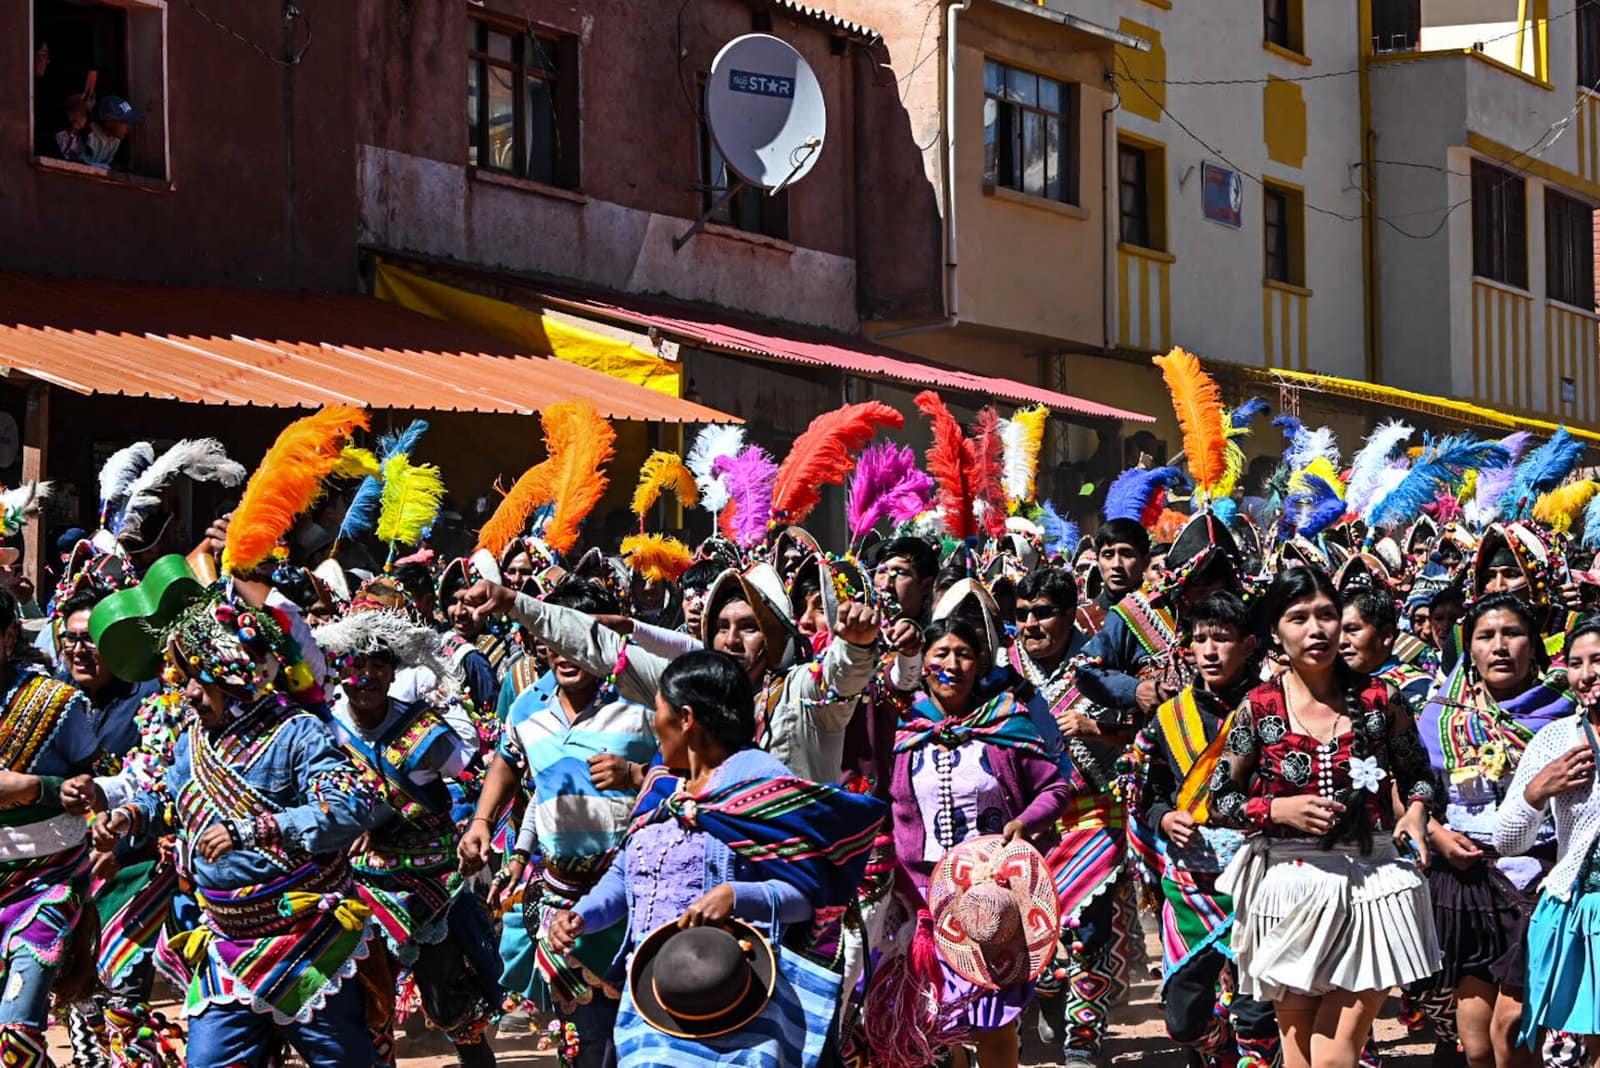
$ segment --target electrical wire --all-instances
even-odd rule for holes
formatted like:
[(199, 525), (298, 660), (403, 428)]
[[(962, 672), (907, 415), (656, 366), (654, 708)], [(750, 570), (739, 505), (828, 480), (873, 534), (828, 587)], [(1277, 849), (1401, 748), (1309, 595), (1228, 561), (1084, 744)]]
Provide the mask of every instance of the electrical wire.
[(287, 57), (275, 56), (240, 32), (227, 25), (197, 6), (194, 0), (185, 0), (186, 6), (207, 23), (226, 34), (275, 65), (288, 68), (300, 64), (310, 49), (312, 37), (312, 27), (309, 19), (293, 0), (286, 0), (283, 9), (283, 18), (286, 25), (298, 22), (304, 25), (304, 39), (298, 48), (292, 50)]

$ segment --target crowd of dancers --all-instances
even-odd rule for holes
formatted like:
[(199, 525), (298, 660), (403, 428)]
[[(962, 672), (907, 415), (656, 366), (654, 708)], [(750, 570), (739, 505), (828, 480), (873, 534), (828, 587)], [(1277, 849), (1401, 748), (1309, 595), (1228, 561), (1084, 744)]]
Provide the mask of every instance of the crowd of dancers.
[[(310, 1068), (394, 1064), (416, 1026), (441, 1031), (466, 1066), (495, 1064), (494, 1046), (535, 1044), (568, 1065), (1016, 1066), (1025, 1025), (1072, 1068), (1101, 1065), (1109, 1018), (1158, 930), (1164, 1024), (1197, 1065), (1344, 1068), (1380, 1063), (1371, 1027), (1386, 998), (1436, 1039), (1436, 1065), (1587, 1064), (1600, 1028), (1600, 739), (1600, 497), (1571, 434), (1432, 437), (1391, 419), (1344, 457), (1332, 433), (1250, 402), (1229, 408), (1194, 356), (1158, 357), (1184, 438), (1175, 463), (1141, 462), (1111, 483), (1087, 536), (1036, 491), (1045, 411), (984, 412), (965, 428), (931, 391), (916, 399), (932, 430), (925, 456), (889, 439), (905, 417), (872, 401), (820, 416), (779, 463), (732, 425), (705, 428), (684, 456), (654, 452), (636, 474), (637, 535), (583, 552), (584, 521), (617, 477), (611, 426), (581, 402), (544, 412), (544, 458), (518, 478), (461, 556), (434, 534), (444, 489), (419, 423), (363, 446), (366, 413), (333, 407), (291, 423), (249, 477), (210, 439), (124, 447), (101, 470), (99, 528), (68, 545), (41, 625), (0, 590), (0, 1064), (47, 1065), (53, 1019), (67, 1028), (75, 1066), (259, 1067), (295, 1054)], [(188, 555), (167, 552), (176, 501), (191, 481), (243, 489)], [(1241, 485), (1249, 439), (1282, 432), (1282, 457), (1269, 481)], [(16, 532), (48, 491), (31, 485), (0, 497), (5, 531)], [(654, 527), (700, 507), (715, 531), (693, 545)], [(180, 993), (182, 1011), (158, 1011), (158, 983)], [(819, 509), (841, 485), (844, 521)]]

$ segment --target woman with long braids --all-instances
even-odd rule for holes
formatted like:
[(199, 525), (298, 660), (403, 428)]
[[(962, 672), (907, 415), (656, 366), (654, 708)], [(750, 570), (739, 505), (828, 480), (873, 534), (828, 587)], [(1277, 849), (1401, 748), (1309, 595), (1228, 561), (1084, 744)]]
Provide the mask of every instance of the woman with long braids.
[[(924, 909), (929, 880), (940, 857), (964, 841), (984, 835), (1000, 835), (1009, 840), (1048, 831), (1070, 802), (1069, 790), (1023, 704), (1009, 691), (985, 694), (978, 685), (993, 665), (993, 653), (972, 623), (953, 616), (934, 623), (926, 630), (923, 689), (902, 717), (897, 734), (890, 792), (893, 833), (898, 861), (907, 879), (897, 881), (898, 901), (912, 918)], [(1017, 1020), (1032, 993), (1032, 983), (1001, 990), (983, 989), (964, 979), (942, 961), (943, 981), (937, 992), (939, 1033), (925, 1036), (936, 1044), (975, 1043), (981, 1068), (1010, 1068), (1018, 1063)], [(885, 1028), (904, 1028), (906, 1019), (875, 1018), (870, 1011), (875, 1002), (869, 991), (866, 1026), (871, 1044)], [(898, 929), (892, 919), (885, 930)]]
[(1493, 845), (1503, 855), (1519, 854), (1537, 844), (1549, 819), (1553, 819), (1556, 843), (1555, 863), (1543, 880), (1527, 933), (1526, 987), (1518, 1042), (1534, 1047), (1542, 1030), (1589, 1036), (1600, 1034), (1600, 953), (1596, 941), (1600, 928), (1600, 800), (1595, 787), (1596, 760), (1600, 747), (1600, 614), (1583, 616), (1568, 633), (1565, 645), (1566, 672), (1580, 713), (1548, 724), (1529, 742), (1499, 810)]
[(1554, 830), (1545, 821), (1528, 856), (1500, 856), (1494, 848), (1495, 831), (1512, 775), (1529, 743), (1544, 726), (1572, 712), (1563, 672), (1549, 670), (1533, 611), (1514, 593), (1492, 593), (1477, 601), (1463, 619), (1461, 632), (1466, 654), (1442, 690), (1427, 704), (1418, 728), (1445, 791), (1444, 821), (1431, 825), (1429, 841), (1436, 858), (1427, 875), (1444, 963), (1432, 986), (1441, 994), (1454, 993), (1457, 1034), (1471, 1068), (1503, 1068), (1536, 1060), (1514, 1045), (1522, 1008), (1526, 924), (1534, 904), (1532, 888), (1554, 861)]
[[(1430, 899), (1417, 863), (1426, 861), (1427, 816), (1438, 795), (1411, 712), (1389, 685), (1349, 671), (1338, 654), (1341, 608), (1334, 585), (1321, 570), (1297, 566), (1277, 574), (1264, 599), (1264, 623), (1286, 670), (1252, 691), (1236, 713), (1212, 781), (1214, 821), (1254, 832), (1217, 885), (1236, 902), (1232, 942), (1243, 992), (1275, 1004), (1286, 1068), (1355, 1068), (1379, 1007), (1391, 988), (1425, 978), (1440, 966)], [(1400, 857), (1396, 842), (1417, 853), (1417, 860)]]

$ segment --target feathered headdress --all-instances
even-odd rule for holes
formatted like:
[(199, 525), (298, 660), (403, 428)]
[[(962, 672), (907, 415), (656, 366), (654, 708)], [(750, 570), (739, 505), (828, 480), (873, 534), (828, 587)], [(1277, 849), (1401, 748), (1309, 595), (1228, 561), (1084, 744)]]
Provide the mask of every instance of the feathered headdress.
[(1010, 504), (1019, 505), (1034, 500), (1039, 462), (1049, 410), (1043, 404), (1016, 410), (1010, 419), (1000, 421), (1000, 434), (1003, 445), (1005, 494)]
[(1203, 371), (1197, 358), (1181, 348), (1174, 348), (1169, 354), (1153, 356), (1153, 362), (1161, 369), (1183, 437), (1184, 458), (1195, 487), (1197, 505), (1214, 495), (1227, 476), (1225, 408), (1215, 381)]
[(1208, 502), (1212, 507), (1213, 514), (1217, 514), (1216, 506), (1232, 495), (1245, 471), (1246, 457), (1238, 441), (1251, 433), (1253, 421), (1261, 415), (1266, 414), (1269, 408), (1265, 401), (1252, 397), (1233, 409), (1228, 415), (1225, 428), (1224, 469), (1222, 480), (1212, 488)]
[(1060, 516), (1052, 502), (1046, 498), (1028, 516), (1042, 531), (1041, 540), (1046, 553), (1053, 556), (1064, 556), (1073, 552), (1079, 540), (1079, 529), (1077, 524)]
[(380, 516), (383, 492), (382, 466), (384, 462), (396, 456), (412, 457), (429, 424), (425, 420), (417, 419), (402, 430), (384, 434), (379, 439), (376, 455), (380, 471), (364, 477), (353, 495), (341, 524), (336, 542), (360, 537), (375, 530)]
[(1547, 524), (1553, 533), (1560, 534), (1569, 532), (1578, 516), (1595, 497), (1600, 484), (1591, 479), (1582, 479), (1565, 484), (1541, 496), (1535, 504), (1532, 514), (1535, 520)]
[(1440, 492), (1453, 493), (1460, 487), (1468, 471), (1502, 465), (1507, 459), (1505, 451), (1496, 443), (1478, 441), (1465, 434), (1443, 438), (1429, 445), (1396, 487), (1372, 505), (1369, 517), (1369, 527), (1390, 530), (1415, 520)]
[(1515, 476), (1516, 468), (1532, 439), (1531, 432), (1519, 431), (1500, 439), (1500, 444), (1507, 452), (1508, 462), (1501, 466), (1476, 472), (1472, 495), (1465, 505), (1464, 513), (1468, 523), (1481, 530), (1493, 523), (1499, 515), (1501, 500), (1509, 489)]
[(1339, 521), (1346, 513), (1346, 499), (1339, 494), (1335, 486), (1322, 477), (1313, 474), (1305, 476), (1302, 489), (1285, 500), (1286, 515), (1295, 532), (1307, 538), (1313, 538)]
[(1123, 472), (1108, 488), (1103, 510), (1106, 520), (1131, 519), (1149, 527), (1154, 526), (1164, 509), (1166, 488), (1181, 477), (1179, 469), (1169, 466), (1155, 468), (1134, 467)]
[(1387, 420), (1377, 425), (1353, 458), (1346, 498), (1350, 511), (1360, 515), (1371, 502), (1384, 473), (1389, 467), (1391, 457), (1414, 434), (1414, 428), (1398, 420)]
[(663, 535), (639, 533), (624, 538), (621, 544), (621, 555), (634, 573), (652, 581), (675, 582), (691, 564), (692, 558), (689, 548), (677, 539)]
[(480, 529), (476, 548), (487, 551), (498, 560), (512, 539), (520, 535), (527, 529), (530, 517), (540, 508), (549, 504), (552, 496), (550, 473), (551, 465), (548, 459), (529, 467), (505, 494), (496, 509)]
[(1561, 425), (1547, 442), (1535, 449), (1516, 467), (1511, 484), (1500, 498), (1501, 518), (1505, 520), (1527, 520), (1538, 496), (1557, 487), (1573, 472), (1586, 447)]
[(777, 472), (771, 509), (777, 522), (795, 524), (802, 523), (820, 501), (822, 485), (841, 485), (856, 465), (855, 454), (865, 447), (880, 427), (901, 428), (905, 418), (896, 410), (883, 402), (869, 401), (851, 405), (817, 416), (797, 439)]
[(713, 474), (719, 477), (727, 491), (729, 499), (720, 516), (721, 529), (726, 536), (742, 547), (749, 548), (759, 544), (765, 537), (770, 520), (772, 495), (778, 469), (767, 452), (759, 446), (750, 445), (733, 457), (719, 457), (713, 464)]
[(1253, 421), (1270, 410), (1268, 403), (1258, 397), (1251, 397), (1230, 411), (1228, 421), (1228, 432), (1230, 436), (1249, 432)]
[(713, 424), (707, 426), (697, 435), (686, 459), (686, 465), (694, 475), (698, 487), (701, 506), (715, 515), (721, 512), (728, 502), (728, 492), (720, 477), (713, 472), (714, 463), (721, 457), (734, 457), (744, 449), (746, 431), (741, 425)]
[(431, 628), (414, 623), (405, 613), (388, 609), (365, 609), (352, 612), (314, 629), (313, 636), (319, 648), (332, 658), (349, 658), (389, 653), (404, 667), (423, 667), (443, 679), (448, 673), (441, 654), (441, 636)]
[(30, 518), (38, 514), (41, 504), (53, 492), (53, 483), (46, 481), (34, 481), (0, 493), (0, 534), (9, 537), (19, 533)]
[(148, 510), (161, 506), (163, 494), (180, 475), (199, 482), (215, 482), (226, 487), (234, 487), (244, 481), (246, 472), (241, 465), (229, 459), (221, 442), (211, 438), (180, 440), (151, 463), (126, 487), (126, 501), (110, 528), (118, 535), (136, 536)]
[(442, 506), (445, 488), (439, 468), (431, 464), (412, 464), (407, 454), (401, 453), (384, 460), (380, 516), (376, 525), (377, 538), (393, 547), (419, 545), (435, 521)]
[(958, 539), (974, 537), (977, 532), (975, 513), (976, 490), (970, 470), (973, 461), (972, 448), (965, 438), (959, 423), (936, 392), (929, 390), (916, 395), (915, 404), (932, 422), (933, 441), (926, 455), (928, 472), (938, 483), (938, 505), (947, 533)]
[(138, 441), (114, 452), (106, 461), (99, 472), (100, 524), (107, 527), (113, 517), (120, 513), (122, 504), (126, 501), (129, 488), (142, 472), (154, 462), (154, 452), (152, 444), (147, 441)]
[(559, 552), (568, 553), (577, 542), (580, 525), (602, 498), (609, 482), (604, 470), (614, 454), (615, 430), (588, 402), (562, 402), (550, 406), (542, 414), (546, 444), (551, 464), (550, 489), (555, 511), (544, 533), (544, 540)]
[(639, 520), (642, 533), (644, 527), (645, 516), (665, 491), (672, 491), (684, 508), (693, 508), (699, 499), (698, 488), (694, 475), (676, 453), (658, 450), (650, 454), (641, 467), (639, 480), (630, 507)]
[(223, 555), (223, 571), (234, 574), (245, 574), (274, 552), (280, 539), (291, 529), (297, 517), (315, 501), (323, 481), (339, 461), (343, 449), (356, 429), (369, 427), (368, 413), (350, 406), (330, 406), (293, 422), (280, 433), (247, 484), (239, 504), (230, 520)]
[(1589, 503), (1585, 511), (1584, 522), (1584, 529), (1582, 537), (1582, 547), (1589, 549), (1600, 549), (1600, 495), (1596, 495)]
[(859, 540), (881, 520), (887, 518), (894, 522), (905, 522), (926, 510), (931, 503), (936, 486), (933, 478), (918, 469), (913, 448), (885, 441), (872, 444), (861, 455), (857, 468), (850, 481), (847, 497), (847, 518), (852, 540)]
[(979, 411), (973, 435), (968, 443), (971, 460), (971, 481), (975, 494), (974, 504), (979, 521), (988, 537), (1000, 537), (1005, 533), (1006, 499), (1003, 481), (1003, 445), (1000, 434), (999, 417), (994, 408), (987, 406)]

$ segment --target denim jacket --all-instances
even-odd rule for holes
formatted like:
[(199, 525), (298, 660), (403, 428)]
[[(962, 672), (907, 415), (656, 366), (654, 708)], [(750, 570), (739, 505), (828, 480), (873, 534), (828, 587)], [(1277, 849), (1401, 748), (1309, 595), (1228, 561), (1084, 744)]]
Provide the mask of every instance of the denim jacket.
[[(749, 864), (737, 857), (725, 843), (702, 831), (695, 836), (702, 842), (705, 855), (705, 873), (703, 885), (707, 891), (726, 883), (733, 885), (735, 897), (733, 915), (764, 931), (773, 924), (785, 925), (807, 921), (813, 914), (813, 906), (796, 887), (779, 879), (752, 880)], [(627, 842), (599, 881), (574, 907), (589, 932), (604, 930), (634, 914), (634, 888), (631, 881)], [(714, 772), (710, 786), (726, 781), (789, 776), (789, 770), (773, 756), (757, 749), (745, 749), (733, 755)], [(631, 939), (624, 939), (622, 955), (631, 949)]]
[[(309, 713), (285, 712), (289, 718), (257, 760), (241, 772), (243, 779), (271, 803), (285, 851), (298, 863), (318, 854), (340, 853), (375, 821), (375, 798), (321, 721)], [(212, 862), (202, 859), (189, 839), (188, 827), (170, 827), (180, 835), (180, 867), (192, 873), (200, 889), (240, 889), (272, 881), (286, 874), (282, 866), (263, 851), (235, 847)], [(183, 822), (168, 818), (172, 803), (191, 780), (191, 755), (193, 731), (207, 729), (194, 724), (179, 738), (161, 792), (142, 792), (131, 802), (149, 826)], [(213, 815), (207, 827), (223, 822), (219, 815)], [(238, 720), (231, 720), (219, 730), (227, 731)]]

